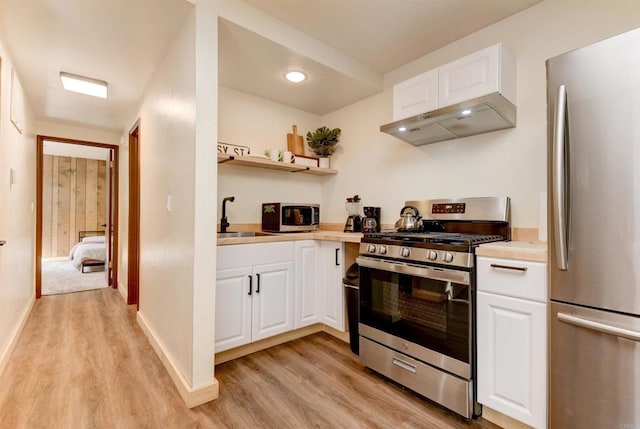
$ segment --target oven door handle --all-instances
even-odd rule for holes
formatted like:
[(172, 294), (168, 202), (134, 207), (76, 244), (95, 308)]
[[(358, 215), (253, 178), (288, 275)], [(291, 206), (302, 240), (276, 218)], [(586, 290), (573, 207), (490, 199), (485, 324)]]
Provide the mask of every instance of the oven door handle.
[(359, 266), (368, 268), (377, 269), (382, 271), (393, 272), (400, 274), (404, 274), (424, 278), (428, 278), (437, 280), (450, 281), (464, 285), (470, 285), (470, 272), (462, 271), (433, 267), (419, 266), (385, 260), (376, 259), (365, 257), (358, 257), (356, 260)]

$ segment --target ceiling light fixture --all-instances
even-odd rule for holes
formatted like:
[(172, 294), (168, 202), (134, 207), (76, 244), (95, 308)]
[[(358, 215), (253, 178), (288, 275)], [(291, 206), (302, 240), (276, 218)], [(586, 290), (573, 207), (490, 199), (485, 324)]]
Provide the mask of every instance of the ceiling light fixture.
[(464, 110), (460, 113), (464, 116), (467, 116), (471, 114), (472, 112), (472, 110), (468, 109)]
[(398, 131), (402, 132), (406, 131), (406, 127), (402, 126), (398, 128)]
[(295, 83), (299, 83), (307, 79), (307, 75), (301, 71), (293, 70), (294, 71), (290, 71), (285, 74), (285, 78), (289, 81)]
[(99, 80), (60, 71), (60, 77), (63, 87), (67, 90), (92, 96), (103, 98), (107, 99), (108, 85), (106, 81)]

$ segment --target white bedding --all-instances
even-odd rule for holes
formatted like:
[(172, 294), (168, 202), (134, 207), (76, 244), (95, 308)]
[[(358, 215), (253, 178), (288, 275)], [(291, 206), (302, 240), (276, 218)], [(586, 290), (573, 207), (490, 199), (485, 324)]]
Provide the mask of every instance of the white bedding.
[(100, 243), (90, 242), (80, 242), (75, 245), (71, 251), (70, 258), (74, 267), (80, 271), (82, 262), (89, 260), (105, 261), (106, 257), (106, 246), (104, 242)]

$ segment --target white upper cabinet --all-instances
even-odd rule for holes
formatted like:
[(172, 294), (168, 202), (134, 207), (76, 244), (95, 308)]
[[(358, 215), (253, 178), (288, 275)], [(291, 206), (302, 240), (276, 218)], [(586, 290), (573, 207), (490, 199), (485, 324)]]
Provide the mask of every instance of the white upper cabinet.
[(482, 96), (498, 92), (514, 104), (516, 91), (515, 78), (516, 67), (514, 59), (502, 45), (498, 43), (452, 62), (438, 68), (438, 80), (439, 84), (438, 95), (438, 107), (441, 108)]
[(426, 72), (394, 85), (393, 90), (393, 120), (397, 121), (469, 100), (494, 93), (499, 93), (515, 105), (516, 95), (516, 65), (514, 57), (503, 47), (501, 42), (493, 45), (452, 62)]
[(394, 121), (420, 114), (438, 108), (438, 70), (434, 69), (397, 84), (393, 87), (393, 97), (394, 107), (393, 109)]

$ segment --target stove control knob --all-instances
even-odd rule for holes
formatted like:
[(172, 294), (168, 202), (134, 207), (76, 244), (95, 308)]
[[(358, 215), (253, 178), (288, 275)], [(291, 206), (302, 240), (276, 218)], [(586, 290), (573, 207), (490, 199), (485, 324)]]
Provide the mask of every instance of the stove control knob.
[(454, 258), (454, 256), (453, 254), (449, 252), (445, 252), (443, 256), (444, 263), (445, 262), (452, 262)]
[(410, 248), (404, 247), (403, 246), (400, 250), (400, 255), (403, 257), (408, 257), (411, 255), (411, 251)]
[(376, 251), (376, 245), (372, 244), (369, 244), (367, 250), (370, 253), (375, 253)]
[(433, 261), (437, 259), (437, 252), (434, 250), (429, 250), (427, 256), (428, 259)]
[(381, 245), (380, 247), (379, 245), (378, 253), (383, 255), (387, 253), (387, 247), (383, 245)]

